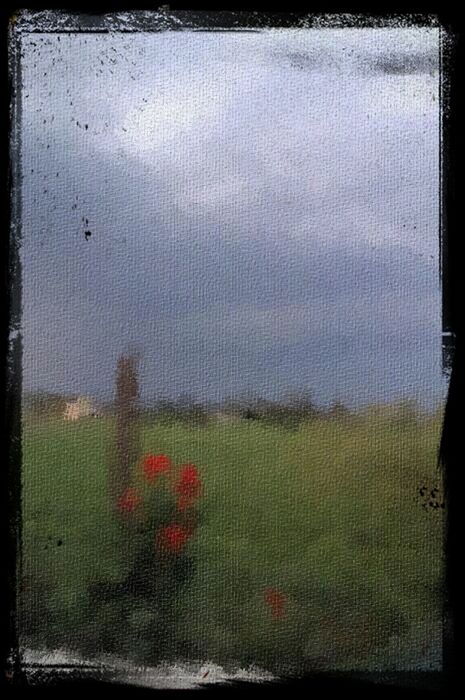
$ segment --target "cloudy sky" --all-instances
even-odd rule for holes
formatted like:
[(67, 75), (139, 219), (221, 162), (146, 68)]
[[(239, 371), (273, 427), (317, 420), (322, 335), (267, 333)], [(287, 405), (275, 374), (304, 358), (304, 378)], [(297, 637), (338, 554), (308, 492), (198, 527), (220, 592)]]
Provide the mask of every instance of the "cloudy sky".
[(174, 397), (183, 392), (214, 400), (250, 389), (273, 398), (295, 388), (309, 388), (323, 404), (337, 398), (352, 404), (414, 396), (431, 403), (443, 395), (438, 237), (439, 223), (439, 118), (438, 29), (270, 29), (251, 33), (170, 32), (127, 34), (31, 34), (23, 36), (22, 163), (23, 388), (111, 396), (118, 354), (136, 347), (142, 352), (141, 382), (144, 397)]

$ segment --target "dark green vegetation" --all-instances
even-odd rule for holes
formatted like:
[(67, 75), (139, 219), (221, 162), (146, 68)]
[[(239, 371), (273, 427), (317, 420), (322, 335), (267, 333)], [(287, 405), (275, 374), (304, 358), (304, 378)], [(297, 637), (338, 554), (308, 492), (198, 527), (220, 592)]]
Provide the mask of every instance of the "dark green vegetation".
[[(177, 658), (211, 660), (223, 664), (256, 664), (273, 671), (289, 672), (326, 668), (371, 668), (424, 663), (439, 649), (441, 633), (443, 556), (443, 515), (441, 481), (436, 461), (442, 415), (418, 415), (403, 406), (369, 410), (350, 416), (343, 414), (300, 422), (293, 430), (270, 422), (244, 419), (228, 424), (189, 425), (181, 422), (142, 425), (142, 453), (166, 454), (177, 463), (195, 463), (203, 481), (199, 525), (178, 562), (156, 573), (141, 559), (139, 572), (147, 594), (123, 585), (137, 565), (135, 539), (144, 537), (148, 549), (154, 545), (142, 526), (131, 531), (114, 517), (107, 493), (108, 460), (114, 445), (114, 418), (84, 419), (69, 423), (57, 418), (25, 421), (23, 428), (23, 530), (22, 641), (25, 646), (74, 649), (90, 654), (107, 651), (149, 663)], [(134, 467), (133, 485), (149, 496), (151, 487)], [(152, 508), (171, 508), (158, 498)]]

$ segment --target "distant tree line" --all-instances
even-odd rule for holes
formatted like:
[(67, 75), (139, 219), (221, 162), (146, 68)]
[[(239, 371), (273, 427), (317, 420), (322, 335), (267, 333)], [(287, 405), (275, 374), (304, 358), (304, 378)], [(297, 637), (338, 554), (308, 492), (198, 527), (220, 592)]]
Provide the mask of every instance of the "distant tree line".
[(251, 395), (225, 403), (224, 410), (242, 419), (253, 421), (260, 421), (272, 424), (293, 427), (304, 421), (312, 420), (319, 417), (321, 410), (317, 407), (309, 393), (303, 393), (296, 394), (290, 394), (281, 401), (266, 399), (257, 395)]
[[(355, 419), (361, 411), (351, 409), (339, 401), (334, 402), (328, 407), (322, 407), (316, 404), (309, 391), (291, 393), (279, 400), (271, 400), (249, 391), (239, 397), (218, 402), (203, 402), (187, 394), (182, 394), (176, 399), (155, 399), (138, 403), (138, 415), (144, 423), (169, 423), (180, 422), (195, 426), (205, 426), (212, 423), (243, 420), (293, 428), (298, 427), (301, 423), (316, 420), (342, 420)], [(59, 417), (63, 415), (67, 402), (77, 397), (50, 392), (41, 391), (27, 394), (23, 398), (23, 415), (37, 417)], [(389, 410), (392, 414), (390, 419), (394, 425), (403, 425), (416, 421), (420, 411), (415, 401), (406, 399), (390, 406), (374, 406), (365, 410), (372, 412)], [(98, 405), (101, 412), (107, 415), (118, 415), (116, 401), (112, 400)]]
[(183, 422), (193, 425), (204, 425), (219, 420), (230, 421), (240, 420), (255, 421), (273, 425), (296, 427), (302, 422), (318, 419), (340, 418), (350, 414), (349, 409), (339, 402), (335, 403), (327, 410), (317, 406), (309, 392), (293, 393), (280, 400), (272, 400), (250, 392), (240, 397), (216, 403), (203, 403), (185, 394), (174, 400), (165, 399), (154, 401), (148, 406), (142, 409), (141, 414), (147, 422)]
[(70, 401), (69, 397), (57, 393), (42, 391), (38, 391), (25, 394), (22, 403), (23, 414), (32, 415), (39, 417), (57, 417), (62, 415), (65, 409), (67, 401)]
[(194, 425), (207, 425), (211, 420), (213, 412), (213, 408), (210, 404), (205, 404), (186, 394), (181, 394), (176, 400), (166, 399), (161, 399), (155, 400), (141, 408), (141, 415), (146, 422), (151, 422), (154, 420), (165, 423), (176, 422), (183, 422)]

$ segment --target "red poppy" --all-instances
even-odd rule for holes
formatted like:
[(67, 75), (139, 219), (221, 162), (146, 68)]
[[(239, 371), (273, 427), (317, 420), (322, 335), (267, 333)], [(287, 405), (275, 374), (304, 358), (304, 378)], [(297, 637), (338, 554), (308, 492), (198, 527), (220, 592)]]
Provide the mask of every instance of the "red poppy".
[(267, 588), (265, 591), (264, 596), (266, 604), (268, 605), (274, 618), (279, 618), (283, 617), (284, 613), (284, 608), (286, 601), (286, 596), (278, 590), (271, 588)]
[(120, 497), (117, 504), (118, 506), (118, 510), (123, 513), (129, 513), (133, 512), (140, 502), (140, 497), (138, 491), (134, 488), (128, 488)]
[(188, 541), (190, 534), (189, 530), (181, 525), (177, 524), (171, 524), (161, 528), (157, 533), (156, 538), (156, 544), (159, 549), (174, 552), (180, 552)]
[(147, 480), (153, 481), (161, 474), (169, 472), (172, 466), (170, 458), (162, 454), (157, 455), (147, 455), (144, 459), (142, 465), (143, 472)]
[(202, 486), (198, 470), (196, 466), (192, 464), (182, 465), (181, 472), (176, 484), (175, 488), (178, 498), (177, 504), (179, 509), (183, 510), (192, 504), (200, 495)]

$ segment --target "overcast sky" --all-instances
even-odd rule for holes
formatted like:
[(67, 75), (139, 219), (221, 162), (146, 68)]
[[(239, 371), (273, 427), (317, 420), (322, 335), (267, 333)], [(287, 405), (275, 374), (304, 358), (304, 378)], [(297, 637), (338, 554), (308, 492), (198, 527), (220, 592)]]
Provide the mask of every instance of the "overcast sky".
[(141, 384), (144, 397), (174, 397), (183, 392), (214, 400), (250, 389), (273, 398), (298, 387), (312, 389), (318, 402), (339, 399), (354, 404), (413, 396), (430, 403), (443, 396), (445, 385), (441, 372), (441, 295), (439, 279), (439, 89), (437, 29), (301, 29), (240, 33), (176, 32), (123, 34), (25, 35), (23, 39), (22, 154), (23, 388), (111, 396), (118, 354), (135, 347), (142, 351)]

